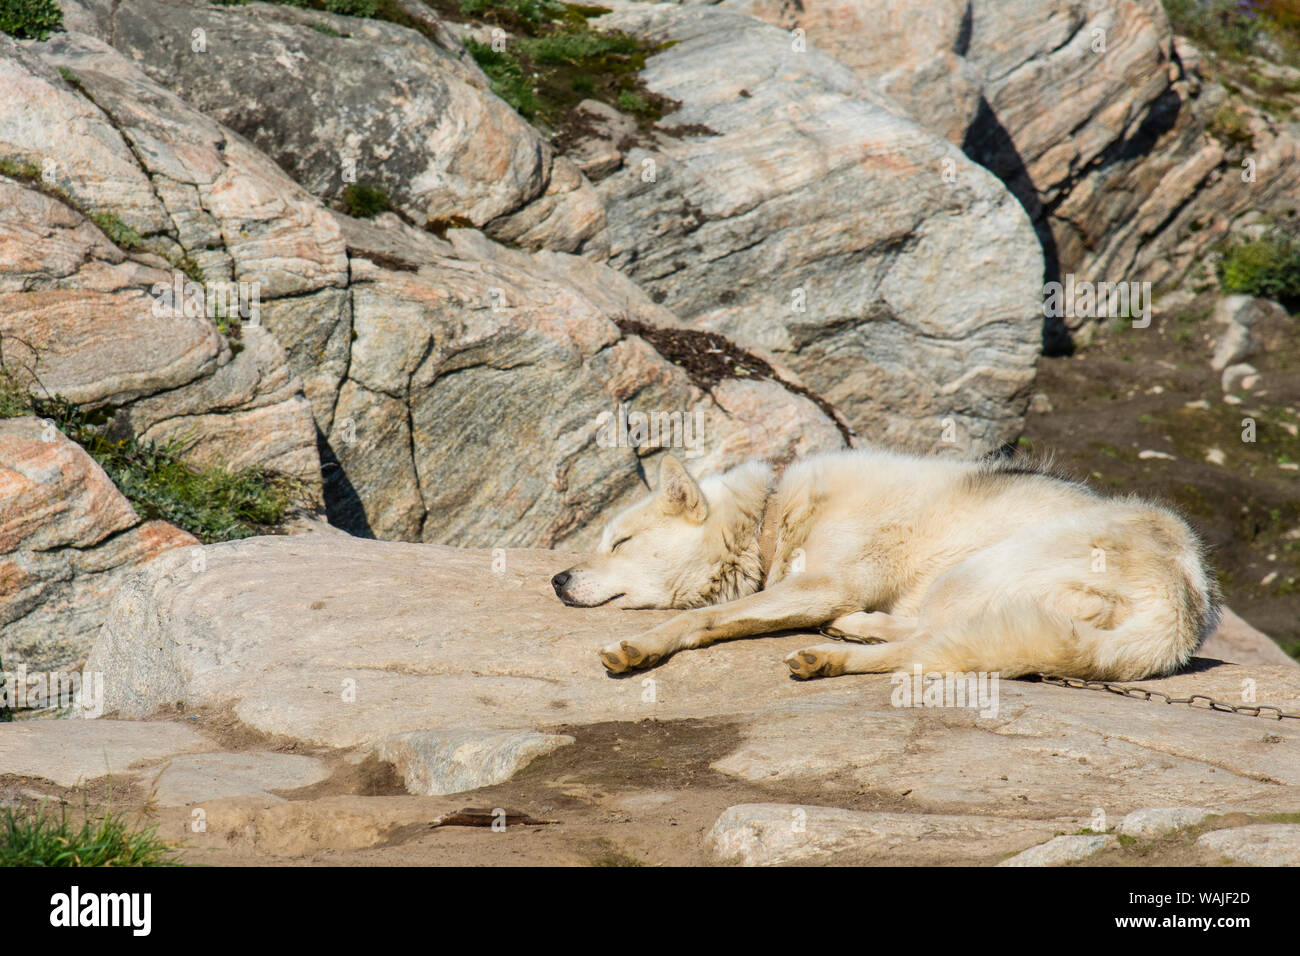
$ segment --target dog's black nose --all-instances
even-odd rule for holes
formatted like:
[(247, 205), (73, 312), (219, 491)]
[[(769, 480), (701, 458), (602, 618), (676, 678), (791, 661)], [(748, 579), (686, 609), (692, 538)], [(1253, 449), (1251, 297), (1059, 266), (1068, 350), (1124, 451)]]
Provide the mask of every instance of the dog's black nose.
[(561, 590), (565, 587), (572, 577), (569, 571), (562, 571), (554, 576), (551, 580), (552, 587), (558, 595)]

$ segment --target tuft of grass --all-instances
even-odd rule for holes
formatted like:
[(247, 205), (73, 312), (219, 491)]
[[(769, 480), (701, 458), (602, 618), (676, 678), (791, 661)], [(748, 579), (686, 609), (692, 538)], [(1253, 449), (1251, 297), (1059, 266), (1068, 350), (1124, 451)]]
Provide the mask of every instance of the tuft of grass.
[(142, 236), (137, 230), (124, 223), (114, 212), (92, 211), (87, 213), (87, 217), (99, 227), (111, 241), (121, 248), (129, 250), (139, 247), (142, 243)]
[(525, 118), (531, 120), (536, 119), (541, 111), (542, 104), (536, 93), (533, 81), (525, 72), (518, 56), (508, 50), (496, 50), (489, 44), (466, 38), (465, 43), (467, 49), (489, 79), (492, 91)]
[(33, 401), (34, 414), (52, 420), (65, 435), (83, 447), (102, 468), (143, 519), (162, 519), (193, 534), (206, 544), (252, 536), (263, 528), (281, 523), (301, 494), (299, 484), (289, 477), (255, 467), (232, 471), (219, 467), (195, 467), (181, 458), (186, 446), (181, 440), (164, 443), (142, 442), (133, 437), (114, 439), (71, 402), (57, 398)]
[(1232, 241), (1223, 247), (1215, 269), (1224, 292), (1244, 294), (1271, 299), (1280, 302), (1292, 311), (1300, 307), (1300, 243), (1278, 230), (1258, 238)]
[(15, 159), (0, 157), (0, 173), (9, 178), (25, 182), (38, 181), (41, 175), (41, 171), (39, 167), (32, 163)]
[(100, 465), (142, 518), (165, 520), (209, 543), (248, 537), (281, 522), (304, 495), (300, 481), (259, 467), (233, 471), (219, 467), (196, 467), (183, 460), (184, 442), (174, 441), (162, 444), (109, 436), (106, 424), (106, 412), (90, 415), (62, 397), (36, 398), (5, 363), (0, 353), (0, 419), (30, 415), (49, 420), (70, 439), (80, 445)]
[(63, 19), (62, 11), (56, 0), (0, 0), (0, 31), (17, 38), (43, 40), (52, 32), (56, 32), (62, 29)]
[(1242, 114), (1232, 107), (1225, 105), (1218, 110), (1207, 129), (1210, 134), (1229, 147), (1241, 147), (1248, 150), (1254, 145), (1253, 135)]
[(536, 63), (552, 65), (567, 64), (574, 66), (585, 66), (590, 60), (615, 55), (632, 56), (642, 51), (640, 42), (627, 34), (597, 32), (584, 27), (538, 37), (523, 38), (517, 42), (522, 51)]
[(651, 104), (640, 94), (625, 90), (619, 93), (617, 104), (620, 110), (636, 115), (643, 115), (649, 113), (652, 109)]
[(503, 28), (510, 36), (505, 44), (492, 45), (467, 37), (465, 46), (489, 78), (493, 91), (533, 124), (556, 137), (557, 145), (576, 129), (577, 119), (570, 119), (572, 108), (588, 97), (631, 113), (646, 130), (678, 104), (647, 90), (639, 78), (646, 56), (662, 48), (618, 30), (594, 30), (587, 21), (610, 11), (605, 7), (543, 0), (425, 0), (441, 17), (453, 22), (475, 22)]
[(98, 814), (87, 814), (80, 826), (70, 822), (64, 807), (56, 817), (43, 805), (33, 811), (17, 811), (6, 807), (0, 819), (0, 867), (80, 867), (101, 866), (132, 867), (180, 865), (171, 848), (158, 837), (155, 825), (135, 826), (122, 815), (106, 808)]
[(0, 419), (20, 417), (31, 413), (31, 401), (26, 391), (16, 379), (6, 370), (0, 367)]
[(565, 16), (567, 4), (546, 0), (459, 0), (459, 11), (466, 16), (505, 22), (513, 18), (537, 24), (561, 19)]
[(383, 187), (369, 183), (352, 183), (345, 188), (342, 199), (343, 209), (346, 214), (355, 218), (371, 218), (391, 208), (388, 193)]
[(1261, 15), (1260, 5), (1250, 0), (1164, 0), (1164, 6), (1175, 32), (1187, 36), (1201, 47), (1219, 55), (1240, 60), (1254, 53), (1265, 22)]

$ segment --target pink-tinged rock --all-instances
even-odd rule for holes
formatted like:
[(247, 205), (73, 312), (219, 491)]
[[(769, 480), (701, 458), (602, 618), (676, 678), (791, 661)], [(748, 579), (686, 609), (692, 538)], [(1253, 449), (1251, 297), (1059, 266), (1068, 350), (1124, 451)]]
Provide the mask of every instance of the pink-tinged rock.
[(57, 429), (33, 417), (0, 420), (0, 553), (7, 554), (20, 550), (45, 551), (67, 546), (86, 548), (96, 544), (108, 536), (136, 524), (139, 519), (128, 501), (119, 493), (107, 475), (81, 447), (66, 439)]
[(141, 521), (134, 509), (92, 457), (51, 425), (30, 416), (0, 420), (0, 634), (0, 654), (8, 667), (23, 663), (33, 670), (67, 665), (84, 657), (109, 605), (126, 576), (173, 548), (198, 545), (197, 538), (163, 521)]

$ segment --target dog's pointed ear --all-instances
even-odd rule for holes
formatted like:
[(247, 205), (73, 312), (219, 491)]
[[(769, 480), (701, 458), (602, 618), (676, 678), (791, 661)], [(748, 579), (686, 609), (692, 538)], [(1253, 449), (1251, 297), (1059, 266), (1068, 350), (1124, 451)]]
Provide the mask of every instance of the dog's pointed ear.
[(698, 485), (676, 458), (666, 454), (661, 463), (658, 491), (661, 506), (666, 514), (680, 514), (696, 522), (702, 522), (708, 514), (707, 503)]

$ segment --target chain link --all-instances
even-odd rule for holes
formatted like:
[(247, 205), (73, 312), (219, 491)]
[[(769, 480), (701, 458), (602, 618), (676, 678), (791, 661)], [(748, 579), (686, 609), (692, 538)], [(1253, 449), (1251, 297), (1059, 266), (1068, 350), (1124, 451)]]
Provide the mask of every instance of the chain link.
[(1270, 705), (1233, 705), (1198, 693), (1187, 697), (1174, 697), (1159, 691), (1127, 686), (1107, 681), (1086, 680), (1045, 675), (1038, 675), (1041, 682), (1069, 688), (1096, 690), (1147, 701), (1158, 699), (1167, 704), (1184, 704), (1193, 707), (1280, 721), (1284, 719), (1300, 720), (1300, 713), (1290, 713)]

